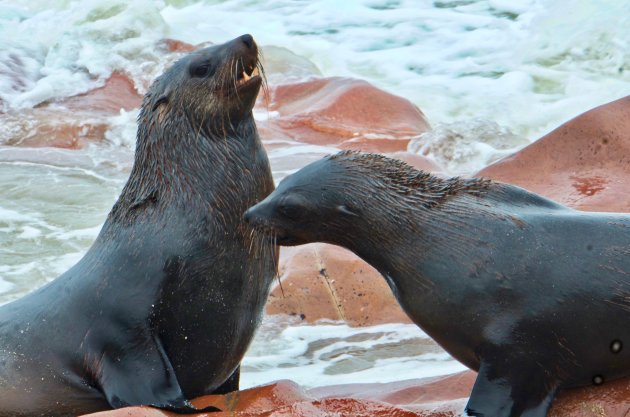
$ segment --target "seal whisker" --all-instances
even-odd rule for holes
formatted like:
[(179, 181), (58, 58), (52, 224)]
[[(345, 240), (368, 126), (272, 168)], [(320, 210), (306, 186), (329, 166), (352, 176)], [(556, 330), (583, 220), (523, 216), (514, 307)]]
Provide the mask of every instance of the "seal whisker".
[[(278, 257), (274, 255), (270, 258), (273, 259), (273, 267), (275, 271), (276, 271), (275, 276), (277, 279), (281, 292), (283, 298), (285, 298), (285, 294), (283, 288), (281, 279), (280, 274), (278, 270)], [(273, 245), (269, 248), (272, 252), (276, 252), (278, 247), (277, 244), (277, 234), (274, 232), (272, 236)]]
[(270, 98), (270, 94), (267, 77), (262, 62), (264, 58), (262, 50), (259, 50), (257, 60), (256, 67), (262, 80), (262, 89), (265, 105), (267, 112), (269, 112)]
[[(234, 59), (233, 60), (232, 77), (232, 82), (234, 89), (235, 94), (238, 100), (239, 97), (238, 88), (238, 79), (239, 75), (238, 66), (239, 59)], [(241, 62), (243, 58), (240, 58)]]
[(249, 252), (250, 254), (254, 254), (254, 247), (258, 248), (259, 246), (254, 244), (256, 243), (254, 241), (256, 237), (256, 233), (254, 229), (252, 228), (250, 229), (249, 238), (250, 242), (249, 243)]

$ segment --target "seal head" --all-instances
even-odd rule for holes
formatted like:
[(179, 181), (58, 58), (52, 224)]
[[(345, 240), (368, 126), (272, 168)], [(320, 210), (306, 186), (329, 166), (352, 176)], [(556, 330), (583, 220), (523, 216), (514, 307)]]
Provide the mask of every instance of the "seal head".
[(253, 107), (262, 84), (264, 73), (258, 57), (258, 48), (251, 35), (244, 35), (225, 44), (208, 47), (194, 52), (175, 63), (171, 69), (157, 79), (145, 99), (142, 117), (152, 117), (148, 113), (159, 111), (158, 121), (167, 120), (177, 117), (186, 117), (193, 126), (200, 127), (219, 134), (228, 134), (242, 122)]

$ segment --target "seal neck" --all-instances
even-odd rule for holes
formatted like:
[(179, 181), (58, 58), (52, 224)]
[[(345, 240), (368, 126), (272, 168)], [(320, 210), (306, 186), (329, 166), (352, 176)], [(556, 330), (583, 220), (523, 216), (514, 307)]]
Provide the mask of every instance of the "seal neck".
[[(206, 129), (193, 127), (187, 119), (177, 118), (180, 123), (165, 123), (160, 126), (143, 123), (139, 125), (134, 165), (128, 181), (110, 215), (110, 219), (114, 220), (128, 217), (130, 213), (142, 207), (178, 204), (185, 206), (194, 205), (215, 206), (220, 205), (237, 209), (242, 207), (242, 212), (257, 199), (256, 190), (269, 188), (258, 184), (270, 177), (267, 158), (258, 156), (262, 148), (251, 112), (226, 136), (214, 136)], [(243, 201), (236, 194), (252, 195), (252, 201)], [(224, 192), (238, 186), (240, 193)], [(236, 214), (241, 211), (233, 210)]]
[[(478, 216), (484, 216), (482, 207), (475, 211), (476, 202), (466, 195), (457, 197), (437, 208), (414, 207), (409, 205), (388, 205), (386, 210), (372, 207), (365, 211), (368, 218), (362, 217), (359, 224), (353, 224), (348, 230), (358, 231), (356, 235), (340, 234), (339, 242), (331, 242), (348, 248), (379, 271), (387, 280), (401, 304), (406, 303), (397, 294), (406, 292), (404, 286), (412, 286), (429, 290), (435, 286), (444, 283), (452, 283), (452, 277), (441, 273), (444, 263), (454, 262), (461, 253), (463, 245), (474, 247), (479, 244), (476, 234), (477, 224), (470, 215), (472, 211)], [(379, 213), (371, 216), (367, 213)]]

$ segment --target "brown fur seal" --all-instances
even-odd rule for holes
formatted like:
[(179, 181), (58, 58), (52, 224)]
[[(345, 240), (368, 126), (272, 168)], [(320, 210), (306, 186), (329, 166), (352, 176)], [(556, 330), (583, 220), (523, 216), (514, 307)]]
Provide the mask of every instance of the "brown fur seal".
[(558, 389), (588, 385), (630, 375), (630, 241), (630, 214), (578, 212), (519, 188), (482, 179), (437, 178), (400, 162), (377, 155), (344, 152), (313, 163), (283, 180), (274, 193), (246, 213), (246, 220), (274, 236), (280, 244), (293, 245), (321, 241), (347, 247), (376, 268), (386, 279), (407, 315), (454, 357), (479, 373), (466, 409), (470, 416), (503, 417), (544, 417)]
[(74, 267), (47, 285), (0, 309), (0, 416), (69, 416), (132, 405), (149, 405), (181, 412), (198, 412), (187, 400), (195, 396), (238, 389), (238, 366), (259, 323), (270, 283), (275, 273), (276, 249), (241, 220), (245, 210), (274, 190), (270, 169), (251, 112), (262, 82), (258, 69), (257, 46), (248, 34), (227, 43), (203, 49), (182, 58), (156, 80), (145, 97), (140, 115), (134, 166), (129, 179), (92, 247)]

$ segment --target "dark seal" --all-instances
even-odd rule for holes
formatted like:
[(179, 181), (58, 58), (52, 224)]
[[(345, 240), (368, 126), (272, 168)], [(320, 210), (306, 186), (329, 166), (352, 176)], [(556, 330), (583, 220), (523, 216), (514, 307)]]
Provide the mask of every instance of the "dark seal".
[(44, 287), (0, 308), (0, 416), (69, 416), (132, 405), (148, 405), (181, 412), (196, 412), (187, 399), (210, 393), (221, 393), (237, 389), (240, 362), (260, 320), (276, 266), (276, 248), (243, 221), (243, 212), (274, 190), (270, 168), (251, 113), (262, 82), (256, 44), (248, 34), (227, 43), (203, 49), (182, 58), (156, 80), (145, 97), (140, 114), (134, 165), (129, 179), (92, 247), (74, 267)]
[(519, 188), (482, 179), (439, 178), (414, 169), (402, 162), (376, 155), (344, 152), (313, 163), (283, 180), (274, 193), (246, 213), (246, 220), (275, 236), (280, 244), (291, 245), (320, 241), (347, 247), (380, 271), (408, 316), (455, 358), (479, 373), (466, 409), (469, 416), (504, 417), (544, 417), (558, 389), (595, 384), (630, 374), (630, 214), (578, 212)]

